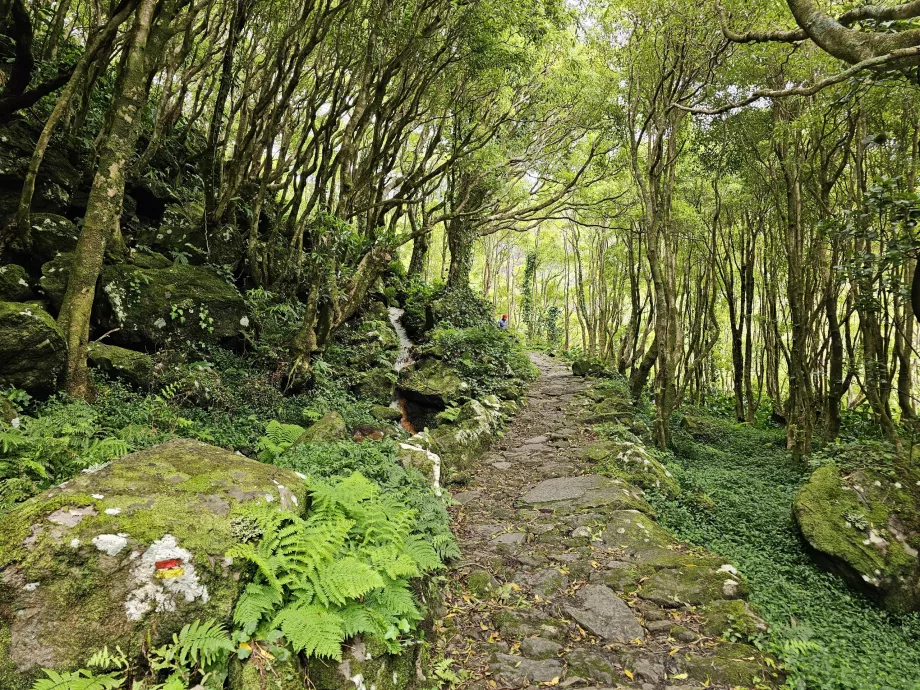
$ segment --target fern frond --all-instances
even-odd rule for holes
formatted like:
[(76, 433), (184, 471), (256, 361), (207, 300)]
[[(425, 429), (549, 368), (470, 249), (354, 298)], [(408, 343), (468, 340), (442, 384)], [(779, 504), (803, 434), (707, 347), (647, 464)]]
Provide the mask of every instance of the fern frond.
[(234, 611), (234, 622), (242, 626), (258, 624), (268, 614), (272, 613), (282, 600), (278, 590), (263, 584), (250, 583), (239, 598)]
[(95, 675), (87, 670), (82, 669), (74, 673), (66, 672), (60, 673), (47, 669), (43, 669), (48, 678), (36, 680), (31, 690), (114, 690), (121, 687), (124, 679), (114, 674)]
[(116, 646), (116, 652), (110, 652), (107, 646), (93, 654), (87, 662), (87, 667), (104, 671), (126, 669), (129, 665), (127, 658), (121, 648)]
[(372, 609), (361, 604), (353, 603), (337, 611), (343, 622), (343, 629), (346, 639), (361, 634), (379, 636), (385, 632), (386, 627)]
[(234, 647), (228, 634), (223, 625), (210, 619), (205, 621), (197, 620), (185, 625), (178, 634), (173, 636), (176, 658), (185, 666), (192, 664), (208, 667), (220, 662), (228, 656), (230, 652), (234, 651)]
[(404, 545), (405, 551), (414, 561), (422, 572), (428, 572), (440, 569), (444, 567), (443, 563), (439, 555), (433, 546), (427, 541), (416, 535), (412, 535), (405, 540)]
[(291, 647), (297, 652), (302, 652), (308, 656), (314, 655), (320, 658), (329, 658), (342, 661), (341, 646), (345, 639), (342, 617), (318, 605), (300, 608), (287, 608), (280, 612), (273, 622), (273, 626), (279, 628), (284, 634)]
[(416, 606), (414, 596), (404, 582), (393, 582), (388, 584), (384, 588), (374, 592), (368, 596), (368, 602), (376, 605), (391, 613), (404, 617), (416, 619), (420, 618), (420, 614)]
[(326, 603), (344, 605), (350, 600), (357, 599), (376, 589), (382, 588), (385, 584), (383, 579), (373, 567), (353, 557), (347, 557), (328, 564), (318, 570), (315, 579), (311, 577), (311, 581), (318, 597)]

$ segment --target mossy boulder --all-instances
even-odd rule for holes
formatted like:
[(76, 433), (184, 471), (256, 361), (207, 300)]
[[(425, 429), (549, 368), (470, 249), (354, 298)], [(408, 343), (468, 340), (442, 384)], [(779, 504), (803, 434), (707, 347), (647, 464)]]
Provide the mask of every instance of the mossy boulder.
[(391, 654), (381, 645), (356, 637), (343, 648), (343, 660), (340, 662), (312, 659), (307, 663), (307, 673), (311, 686), (317, 690), (354, 690), (356, 686), (360, 689), (389, 690), (403, 690), (418, 685), (417, 662), (423, 646), (411, 646), (399, 654)]
[(261, 501), (292, 510), (303, 504), (304, 486), (296, 474), (200, 442), (180, 439), (131, 454), (28, 500), (5, 516), (6, 527), (0, 536), (0, 636), (0, 674), (9, 690), (25, 690), (42, 666), (64, 671), (81, 667), (90, 653), (107, 645), (137, 655), (144, 644), (162, 644), (188, 621), (211, 618), (228, 623), (243, 581), (240, 568), (224, 555), (235, 542), (233, 520), (234, 509), (244, 502)]
[(604, 374), (605, 370), (605, 366), (600, 362), (594, 359), (586, 358), (577, 358), (572, 363), (572, 371), (573, 375), (582, 377), (589, 376), (599, 376)]
[(713, 443), (718, 441), (726, 436), (727, 431), (724, 425), (720, 420), (704, 417), (689, 415), (685, 415), (681, 420), (681, 428), (692, 436), (696, 441), (707, 443)]
[(72, 252), (76, 247), (79, 236), (79, 230), (73, 222), (62, 216), (50, 213), (31, 213), (31, 222), (32, 255), (37, 263), (43, 263), (51, 260), (60, 253)]
[(241, 232), (236, 226), (228, 224), (212, 229), (209, 238), (205, 236), (203, 219), (204, 209), (202, 204), (197, 202), (174, 203), (170, 197), (173, 192), (165, 190), (152, 190), (159, 201), (152, 205), (161, 207), (159, 224), (154, 227), (146, 226), (137, 235), (138, 242), (169, 257), (182, 256), (190, 264), (200, 265), (206, 262), (236, 268), (245, 252), (245, 244)]
[(599, 400), (589, 407), (582, 417), (583, 421), (588, 424), (622, 423), (631, 421), (636, 412), (633, 403), (627, 396), (623, 396), (607, 391)]
[(322, 443), (347, 439), (348, 431), (344, 419), (338, 412), (330, 411), (325, 415), (305, 430), (296, 443), (298, 444), (307, 443)]
[(112, 376), (123, 379), (139, 388), (149, 388), (153, 374), (154, 366), (152, 358), (148, 354), (102, 343), (94, 342), (89, 344), (88, 353), (88, 358), (90, 365), (103, 371)]
[(396, 386), (394, 373), (392, 369), (377, 367), (361, 373), (353, 389), (357, 397), (380, 404), (385, 404), (393, 399)]
[(102, 305), (101, 314), (102, 326), (108, 330), (119, 328), (111, 337), (121, 345), (161, 344), (170, 339), (210, 342), (226, 342), (238, 338), (249, 323), (245, 302), (237, 289), (212, 268), (203, 266), (178, 265), (160, 269), (145, 269), (125, 263), (104, 268), (101, 284)]
[(607, 476), (615, 477), (646, 490), (654, 490), (669, 498), (676, 498), (680, 493), (680, 486), (669, 470), (647, 450), (643, 444), (629, 440), (625, 436), (621, 439), (600, 441), (586, 447), (582, 452), (582, 456), (596, 465), (598, 471)]
[(0, 267), (0, 301), (25, 302), (32, 300), (35, 298), (27, 273), (23, 267), (15, 264), (7, 264)]
[(383, 405), (373, 405), (371, 408), (370, 413), (373, 418), (379, 421), (398, 421), (402, 419), (402, 411), (394, 407)]
[(421, 434), (422, 438), (417, 444), (433, 451), (438, 454), (448, 470), (467, 470), (489, 446), (502, 421), (502, 417), (497, 399), (492, 398), (482, 401), (472, 400), (461, 406), (453, 424), (440, 426), (426, 433)]
[(131, 248), (128, 254), (128, 262), (140, 268), (152, 269), (165, 268), (169, 268), (175, 263), (162, 254), (149, 249)]
[(62, 334), (54, 320), (47, 312), (35, 303), (9, 302), (0, 302), (0, 387), (13, 387), (23, 389), (37, 396), (50, 394), (57, 389), (58, 379), (66, 366), (66, 345)]
[(759, 683), (771, 686), (778, 685), (782, 680), (777, 673), (769, 670), (762, 654), (754, 647), (738, 643), (723, 643), (714, 648), (714, 654), (709, 656), (693, 653), (676, 654), (673, 658), (675, 666), (691, 680), (727, 687), (751, 687)]
[(841, 575), (858, 588), (866, 592), (888, 610), (898, 613), (920, 610), (920, 486), (920, 470), (903, 465), (888, 473), (862, 469), (842, 473), (836, 465), (830, 464), (817, 469), (795, 497), (794, 514), (801, 533), (820, 564)]
[(242, 662), (237, 659), (232, 659), (230, 664), (228, 678), (228, 686), (230, 690), (302, 690), (306, 687), (303, 670), (300, 665), (298, 658), (293, 655), (283, 661), (276, 658), (269, 658), (266, 653), (256, 659), (250, 658)]
[(58, 255), (49, 261), (42, 265), (42, 273), (39, 283), (41, 292), (47, 300), (53, 313), (58, 313), (62, 305), (67, 286), (70, 271), (74, 256), (74, 252), (65, 252)]
[(453, 402), (457, 402), (465, 396), (468, 391), (468, 386), (451, 366), (443, 360), (431, 357), (427, 357), (404, 370), (397, 384), (399, 391), (408, 399), (423, 405), (442, 408)]
[(760, 633), (766, 632), (767, 625), (751, 608), (744, 600), (732, 599), (734, 600), (717, 600), (710, 603), (699, 610), (702, 617), (701, 629), (703, 633), (710, 637), (719, 638), (729, 631), (744, 638), (752, 638)]

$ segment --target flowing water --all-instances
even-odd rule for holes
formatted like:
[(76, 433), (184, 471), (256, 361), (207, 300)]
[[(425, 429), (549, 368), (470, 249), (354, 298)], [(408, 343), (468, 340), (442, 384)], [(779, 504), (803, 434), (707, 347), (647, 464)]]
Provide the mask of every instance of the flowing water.
[(399, 339), (400, 349), (394, 367), (395, 371), (399, 372), (409, 365), (413, 363), (410, 354), (413, 344), (401, 322), (405, 310), (395, 307), (390, 307), (388, 311), (391, 324), (396, 332)]
[[(389, 307), (389, 319), (399, 339), (399, 351), (393, 369), (398, 373), (413, 363), (411, 356), (411, 351), (413, 344), (401, 322), (405, 310), (395, 307)], [(416, 433), (409, 417), (406, 400), (396, 391), (391, 406), (402, 413), (400, 424), (405, 430), (411, 433)]]

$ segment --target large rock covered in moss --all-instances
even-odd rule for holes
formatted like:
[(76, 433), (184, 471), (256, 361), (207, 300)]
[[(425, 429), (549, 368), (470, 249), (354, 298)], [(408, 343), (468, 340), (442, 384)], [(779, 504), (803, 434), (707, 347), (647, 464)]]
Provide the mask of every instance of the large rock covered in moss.
[(835, 465), (827, 465), (816, 470), (809, 481), (797, 494), (794, 505), (795, 517), (802, 534), (821, 563), (876, 599), (889, 611), (900, 612), (920, 610), (920, 497), (920, 471), (903, 467), (889, 475), (869, 470), (856, 470), (844, 474)]
[(401, 393), (408, 399), (423, 405), (443, 407), (462, 398), (468, 391), (468, 386), (448, 363), (436, 358), (426, 358), (403, 370), (397, 386)]
[(76, 247), (79, 236), (79, 230), (74, 223), (65, 217), (50, 213), (32, 213), (31, 220), (32, 256), (39, 262), (48, 262), (60, 253), (72, 252)]
[(60, 311), (66, 291), (70, 271), (74, 256), (74, 252), (65, 252), (59, 254), (49, 261), (42, 265), (42, 274), (39, 280), (40, 290), (49, 303), (51, 312), (56, 314)]
[(89, 344), (88, 351), (88, 360), (90, 365), (114, 377), (123, 379), (139, 388), (146, 388), (150, 385), (154, 368), (153, 359), (147, 354), (103, 343), (94, 342)]
[(303, 483), (294, 473), (191, 440), (175, 440), (120, 459), (33, 498), (5, 516), (5, 526), (0, 539), (0, 683), (5, 690), (24, 690), (42, 667), (65, 670), (82, 667), (90, 654), (106, 645), (136, 655), (144, 644), (160, 645), (187, 622), (212, 618), (228, 624), (241, 585), (240, 569), (224, 556), (235, 541), (232, 517), (236, 506), (249, 501), (263, 501), (294, 510), (303, 497)]
[(101, 314), (105, 329), (120, 329), (110, 337), (123, 344), (160, 344), (172, 337), (181, 340), (216, 342), (231, 340), (238, 337), (249, 323), (245, 303), (238, 290), (212, 268), (203, 266), (180, 265), (159, 269), (145, 269), (125, 264), (105, 267), (101, 283), (104, 307)]
[(56, 390), (59, 377), (65, 368), (66, 360), (66, 346), (62, 333), (50, 315), (36, 303), (0, 302), (0, 387), (13, 387), (23, 389), (34, 395), (48, 395)]
[(304, 443), (318, 443), (338, 441), (347, 438), (348, 432), (347, 427), (343, 418), (338, 412), (330, 411), (304, 431), (304, 432), (296, 442), (298, 445)]
[(7, 264), (0, 267), (0, 300), (4, 301), (21, 302), (29, 301), (35, 298), (31, 285), (25, 270), (23, 267), (15, 264)]
[(469, 468), (489, 446), (502, 421), (501, 402), (492, 395), (480, 402), (472, 399), (460, 408), (453, 422), (443, 424), (430, 431), (425, 431), (410, 438), (407, 443), (435, 452), (444, 464), (444, 469), (449, 471), (464, 470)]
[(419, 646), (411, 647), (400, 654), (389, 654), (382, 646), (356, 637), (343, 651), (345, 656), (341, 662), (321, 660), (311, 660), (307, 667), (310, 685), (317, 690), (349, 690), (353, 689), (400, 690), (416, 686), (418, 678), (416, 668)]
[(605, 368), (604, 364), (594, 359), (586, 358), (576, 358), (572, 363), (572, 371), (575, 376), (602, 376), (605, 372)]
[(617, 478), (646, 490), (656, 491), (670, 498), (680, 495), (680, 486), (668, 469), (650, 453), (648, 449), (625, 429), (616, 429), (616, 435), (620, 437), (596, 442), (584, 448), (581, 456), (592, 462), (601, 473)]

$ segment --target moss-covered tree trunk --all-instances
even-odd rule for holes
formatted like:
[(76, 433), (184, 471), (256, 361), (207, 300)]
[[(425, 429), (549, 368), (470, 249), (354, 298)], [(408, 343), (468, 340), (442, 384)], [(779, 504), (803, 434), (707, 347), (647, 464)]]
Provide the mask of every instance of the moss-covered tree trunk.
[(66, 385), (69, 394), (84, 398), (88, 393), (87, 354), (90, 320), (96, 285), (102, 266), (107, 240), (116, 233), (123, 202), (126, 165), (135, 148), (143, 111), (148, 99), (146, 50), (157, 0), (141, 0), (122, 65), (120, 79), (121, 89), (115, 96), (111, 105), (111, 128), (103, 146), (88, 203), (83, 226), (77, 245), (65, 295), (58, 320), (68, 346)]

